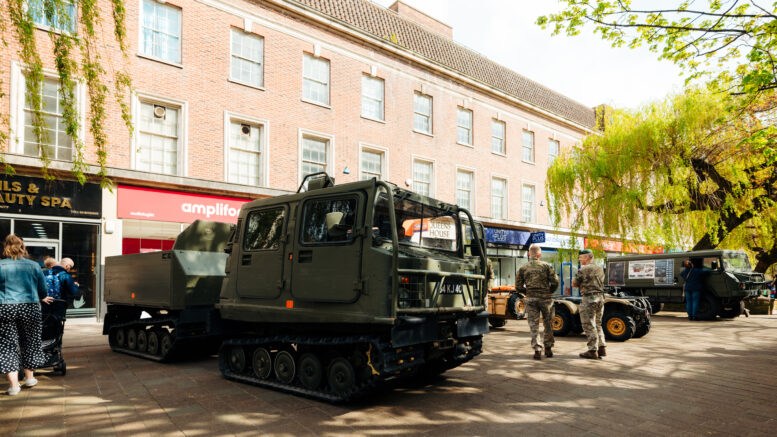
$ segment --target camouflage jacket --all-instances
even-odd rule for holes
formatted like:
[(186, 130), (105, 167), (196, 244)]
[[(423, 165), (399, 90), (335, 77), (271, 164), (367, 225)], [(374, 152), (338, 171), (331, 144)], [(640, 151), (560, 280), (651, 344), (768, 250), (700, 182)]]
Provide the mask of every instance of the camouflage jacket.
[(555, 291), (559, 283), (558, 277), (550, 264), (533, 258), (529, 263), (520, 267), (516, 274), (516, 291), (521, 291), (525, 287), (527, 297), (550, 297)]
[(584, 295), (598, 293), (602, 293), (605, 277), (603, 269), (601, 266), (594, 264), (590, 264), (581, 267), (575, 275), (574, 280), (580, 290), (581, 295)]

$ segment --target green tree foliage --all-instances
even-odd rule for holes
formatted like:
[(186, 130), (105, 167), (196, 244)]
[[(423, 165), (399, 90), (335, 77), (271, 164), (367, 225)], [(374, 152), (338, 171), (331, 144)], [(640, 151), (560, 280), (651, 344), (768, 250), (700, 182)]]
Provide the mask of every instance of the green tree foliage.
[(775, 238), (777, 230), (777, 167), (770, 165), (762, 152), (747, 140), (757, 131), (765, 136), (771, 131), (763, 129), (764, 124), (774, 123), (774, 103), (765, 97), (743, 106), (742, 97), (690, 88), (684, 93), (636, 110), (616, 110), (603, 134), (586, 137), (581, 148), (574, 148), (558, 158), (548, 172), (548, 191), (557, 201), (552, 213), (556, 222), (561, 220), (563, 211), (575, 211), (573, 229), (586, 228), (590, 232), (682, 247), (693, 245), (694, 250), (722, 247), (751, 249), (761, 272), (777, 261)]
[[(106, 173), (107, 139), (104, 128), (106, 100), (112, 92), (121, 109), (123, 120), (131, 130), (130, 110), (125, 101), (132, 85), (125, 71), (117, 70), (112, 78), (114, 85), (113, 91), (108, 88), (103, 59), (100, 55), (100, 46), (105, 43), (98, 0), (76, 0), (78, 23), (71, 23), (66, 10), (73, 3), (68, 0), (6, 0), (0, 6), (0, 34), (0, 49), (8, 46), (8, 38), (15, 38), (19, 44), (18, 55), (24, 69), (27, 105), (32, 109), (32, 131), (40, 143), (47, 141), (47, 125), (43, 114), (44, 104), (41, 98), (41, 88), (44, 77), (42, 56), (35, 38), (40, 34), (33, 20), (33, 14), (41, 12), (53, 29), (47, 33), (52, 43), (56, 69), (58, 74), (65, 130), (72, 139), (74, 146), (72, 172), (81, 183), (85, 183), (87, 166), (76, 98), (76, 87), (79, 82), (85, 83), (88, 97), (88, 130), (93, 139), (99, 168), (98, 175), (103, 185), (110, 184)], [(124, 0), (111, 0), (113, 35), (126, 59), (126, 37)], [(10, 128), (7, 115), (0, 113), (0, 150), (8, 150), (9, 145), (7, 132)], [(54, 178), (49, 172), (51, 160), (46, 147), (39, 147), (43, 175), (47, 178)], [(0, 166), (4, 167), (6, 173), (14, 173), (13, 167), (0, 157)], [(5, 97), (0, 89), (0, 101)], [(4, 74), (0, 64), (0, 78)], [(5, 21), (4, 16), (10, 17), (10, 21)]]
[[(727, 89), (730, 93), (747, 95), (756, 100), (762, 93), (771, 93), (777, 86), (777, 4), (758, 5), (759, 1), (721, 0), (678, 0), (675, 7), (661, 8), (651, 1), (563, 0), (565, 7), (561, 12), (538, 18), (537, 23), (544, 28), (551, 27), (554, 34), (578, 35), (587, 24), (593, 26), (593, 30), (615, 47), (627, 46), (631, 48), (645, 45), (662, 59), (668, 60), (680, 66), (687, 75), (687, 82), (706, 75), (716, 89)], [(770, 134), (753, 140), (752, 146), (760, 148), (771, 162), (777, 161), (777, 149), (774, 142), (764, 142), (765, 138), (774, 136)]]

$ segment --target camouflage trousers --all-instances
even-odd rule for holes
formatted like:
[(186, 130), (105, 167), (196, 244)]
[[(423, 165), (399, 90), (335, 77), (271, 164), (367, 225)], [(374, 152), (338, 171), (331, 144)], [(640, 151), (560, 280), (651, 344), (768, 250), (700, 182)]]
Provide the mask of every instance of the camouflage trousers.
[[(539, 351), (544, 347), (549, 348), (554, 346), (554, 340), (552, 323), (555, 313), (553, 298), (525, 297), (526, 311), (526, 315), (529, 325), (531, 333), (531, 345), (534, 351)], [(542, 316), (544, 328), (544, 334), (542, 343), (540, 340), (539, 326), (540, 316)]]
[(606, 346), (602, 324), (602, 320), (604, 307), (604, 300), (601, 293), (589, 295), (583, 295), (579, 310), (581, 323), (587, 338), (587, 342), (588, 350), (596, 350), (600, 347)]

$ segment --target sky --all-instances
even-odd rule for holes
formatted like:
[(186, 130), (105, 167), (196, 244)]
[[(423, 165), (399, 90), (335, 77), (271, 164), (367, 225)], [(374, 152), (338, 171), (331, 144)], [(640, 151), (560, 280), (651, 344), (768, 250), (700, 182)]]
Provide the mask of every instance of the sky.
[[(535, 23), (537, 17), (562, 10), (562, 5), (554, 0), (402, 0), (407, 4), (451, 26), (455, 41), (529, 78), (588, 106), (595, 106), (603, 103), (620, 108), (636, 108), (643, 104), (661, 99), (668, 94), (682, 90), (684, 79), (675, 65), (666, 61), (658, 61), (658, 55), (645, 49), (612, 48), (610, 43), (593, 34), (592, 27), (586, 27), (578, 36), (552, 35), (550, 29), (544, 30)], [(372, 0), (378, 4), (387, 8), (395, 0)]]

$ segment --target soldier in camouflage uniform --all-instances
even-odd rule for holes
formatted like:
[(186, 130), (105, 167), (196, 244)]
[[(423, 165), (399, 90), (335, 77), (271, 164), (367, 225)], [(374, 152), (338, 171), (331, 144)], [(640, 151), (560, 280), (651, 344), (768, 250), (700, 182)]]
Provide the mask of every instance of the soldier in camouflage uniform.
[(572, 284), (580, 289), (582, 300), (579, 309), (581, 322), (587, 338), (588, 351), (580, 354), (580, 357), (590, 359), (600, 359), (606, 355), (606, 347), (602, 323), (602, 319), (604, 307), (603, 288), (605, 278), (603, 268), (592, 263), (593, 259), (593, 252), (588, 249), (581, 251), (579, 257), (581, 267), (573, 279)]
[[(535, 352), (533, 359), (541, 360), (541, 351), (544, 345), (546, 357), (553, 357), (552, 349), (554, 342), (552, 323), (555, 314), (552, 296), (559, 284), (559, 280), (551, 264), (538, 260), (541, 256), (541, 248), (533, 243), (529, 248), (529, 263), (520, 267), (516, 274), (516, 291), (526, 290), (526, 313), (531, 333), (531, 345)], [(539, 325), (540, 314), (543, 318), (544, 336), (541, 346), (540, 342)]]

